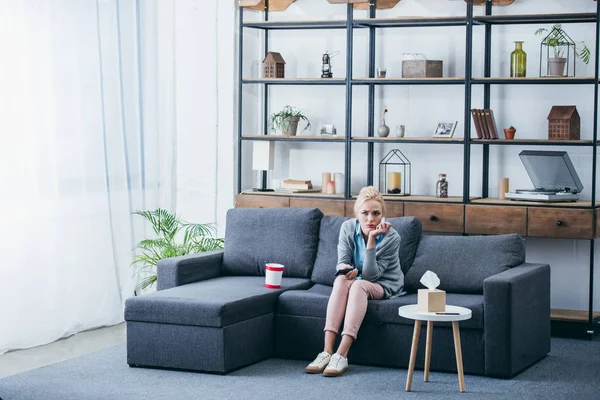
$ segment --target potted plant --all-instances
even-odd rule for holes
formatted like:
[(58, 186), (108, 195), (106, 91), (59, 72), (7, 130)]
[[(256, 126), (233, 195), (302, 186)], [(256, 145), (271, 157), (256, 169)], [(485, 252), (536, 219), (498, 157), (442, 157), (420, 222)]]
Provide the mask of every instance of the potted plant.
[(183, 222), (175, 215), (166, 210), (160, 208), (155, 210), (137, 211), (133, 213), (142, 217), (150, 223), (156, 238), (143, 240), (135, 247), (140, 252), (134, 256), (131, 266), (142, 266), (134, 274), (142, 276), (141, 280), (136, 286), (134, 292), (136, 296), (146, 289), (154, 285), (157, 279), (156, 266), (161, 259), (214, 250), (223, 249), (224, 239), (212, 237), (215, 229), (213, 224), (197, 224)]
[(302, 132), (311, 127), (309, 119), (299, 110), (287, 104), (283, 109), (278, 112), (271, 115), (270, 120), (271, 129), (276, 130), (280, 129), (282, 133), (287, 136), (295, 136), (297, 131), (297, 127), (300, 120), (307, 122)]
[(505, 138), (508, 140), (513, 140), (516, 132), (516, 128), (513, 128), (515, 127), (511, 125), (509, 128), (504, 128)]
[[(562, 28), (561, 24), (554, 24), (551, 30), (549, 31), (545, 28), (540, 28), (534, 33), (537, 35), (543, 35), (547, 34), (542, 43), (553, 49), (554, 57), (548, 57), (548, 74), (551, 76), (564, 76), (564, 70), (567, 60), (564, 56), (566, 51), (570, 45), (576, 46), (575, 44)], [(575, 50), (575, 54), (580, 58), (583, 63), (588, 64), (590, 60), (591, 53), (583, 41), (579, 43), (582, 47), (580, 51)]]

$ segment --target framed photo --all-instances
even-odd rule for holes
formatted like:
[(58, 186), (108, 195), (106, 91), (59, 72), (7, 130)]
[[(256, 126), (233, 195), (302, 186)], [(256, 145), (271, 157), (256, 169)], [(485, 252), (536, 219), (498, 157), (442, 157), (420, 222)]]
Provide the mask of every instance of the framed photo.
[(452, 138), (455, 130), (458, 123), (458, 121), (440, 121), (437, 126), (434, 132), (433, 137), (446, 138)]

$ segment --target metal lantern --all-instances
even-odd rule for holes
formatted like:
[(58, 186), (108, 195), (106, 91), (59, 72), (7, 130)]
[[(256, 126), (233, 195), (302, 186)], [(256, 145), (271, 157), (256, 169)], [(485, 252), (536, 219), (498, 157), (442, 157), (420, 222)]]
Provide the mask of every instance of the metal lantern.
[(322, 61), (323, 65), (322, 66), (322, 73), (321, 78), (332, 78), (333, 76), (331, 69), (331, 59), (329, 54), (328, 53), (324, 53), (322, 57)]
[(399, 150), (393, 149), (383, 158), (379, 165), (379, 191), (385, 195), (395, 195), (406, 196), (410, 195), (411, 187), (411, 163), (403, 153)]
[[(575, 76), (575, 64), (576, 46), (574, 42), (559, 25), (555, 25), (550, 31), (548, 35), (544, 37), (540, 45), (540, 77), (544, 76)], [(572, 65), (572, 75), (569, 72), (570, 65)], [(546, 71), (542, 71), (545, 64)]]

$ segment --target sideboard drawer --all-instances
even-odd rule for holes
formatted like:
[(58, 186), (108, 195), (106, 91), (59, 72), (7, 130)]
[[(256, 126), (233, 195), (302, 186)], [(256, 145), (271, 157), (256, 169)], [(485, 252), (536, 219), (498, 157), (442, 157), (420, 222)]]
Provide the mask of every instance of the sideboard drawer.
[(541, 208), (528, 207), (528, 236), (559, 238), (588, 239), (593, 238), (593, 214), (592, 210), (569, 209), (549, 208)]
[(404, 202), (404, 216), (415, 216), (420, 219), (423, 227), (423, 231), (430, 232), (438, 232), (459, 233), (463, 233), (464, 211), (464, 206), (461, 204), (446, 204), (419, 202)]
[(465, 227), (465, 233), (474, 234), (502, 234), (517, 233), (523, 236), (527, 234), (527, 207), (499, 206), (473, 205), (467, 205), (465, 209), (465, 216), (466, 220)]
[(322, 211), (324, 215), (335, 216), (345, 216), (345, 200), (329, 200), (325, 199), (305, 198), (293, 198), (293, 197), (289, 199), (289, 206), (293, 208), (318, 208)]
[(257, 195), (249, 195), (238, 194), (236, 197), (236, 208), (276, 208), (289, 207), (289, 197), (281, 196)]

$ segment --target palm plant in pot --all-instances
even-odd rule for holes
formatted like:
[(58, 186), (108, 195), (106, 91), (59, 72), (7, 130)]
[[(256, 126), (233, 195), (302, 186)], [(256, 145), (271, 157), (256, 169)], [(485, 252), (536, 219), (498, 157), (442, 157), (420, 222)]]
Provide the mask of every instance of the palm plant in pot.
[(548, 56), (548, 75), (553, 76), (564, 76), (564, 70), (567, 63), (571, 46), (574, 54), (573, 59), (576, 55), (583, 63), (588, 64), (591, 56), (591, 52), (584, 42), (580, 42), (580, 50), (577, 50), (575, 43), (566, 33), (562, 28), (562, 24), (554, 24), (550, 30), (544, 28), (540, 28), (534, 33), (537, 35), (546, 35), (542, 41), (542, 46), (547, 46), (549, 51), (551, 48), (554, 57)]
[(299, 121), (304, 120), (306, 124), (302, 132), (308, 129), (311, 125), (309, 119), (299, 110), (289, 105), (285, 105), (279, 112), (275, 113), (270, 116), (270, 125), (272, 130), (281, 130), (282, 134), (289, 136), (295, 136), (296, 134)]
[(139, 267), (134, 274), (142, 278), (133, 291), (136, 296), (146, 289), (151, 288), (157, 280), (156, 268), (157, 264), (161, 259), (214, 250), (224, 249), (224, 239), (214, 237), (215, 229), (214, 224), (206, 224), (188, 223), (181, 220), (174, 214), (160, 208), (155, 210), (135, 211), (134, 214), (143, 217), (150, 225), (154, 233), (154, 238), (142, 240), (136, 247), (137, 252), (134, 256), (131, 265)]

